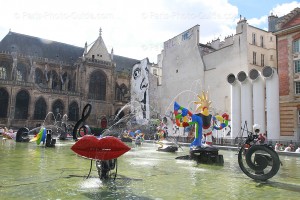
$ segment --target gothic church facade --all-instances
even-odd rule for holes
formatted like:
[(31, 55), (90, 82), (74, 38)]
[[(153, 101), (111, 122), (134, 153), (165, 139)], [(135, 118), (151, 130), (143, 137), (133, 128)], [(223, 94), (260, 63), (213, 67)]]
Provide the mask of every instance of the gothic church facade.
[[(82, 110), (88, 103), (92, 105), (92, 111), (86, 122), (88, 124), (93, 127), (97, 127), (106, 128), (121, 108), (130, 101), (130, 87), (131, 69), (139, 60), (129, 58), (113, 54), (113, 49), (109, 54), (100, 31), (99, 36), (93, 43), (89, 45), (85, 44), (84, 48), (17, 33), (11, 31), (0, 41), (0, 126), (4, 126), (17, 128), (25, 126), (30, 127), (40, 126), (47, 120), (59, 120), (66, 116), (70, 123), (74, 123), (81, 118)], [(128, 111), (124, 110), (119, 117), (126, 115)]]

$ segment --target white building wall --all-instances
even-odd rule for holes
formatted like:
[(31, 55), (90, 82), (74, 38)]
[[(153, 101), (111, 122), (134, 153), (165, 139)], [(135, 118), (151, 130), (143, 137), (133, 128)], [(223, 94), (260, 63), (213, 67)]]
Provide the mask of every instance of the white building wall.
[[(274, 35), (270, 32), (265, 31), (249, 25), (247, 27), (247, 40), (249, 45), (248, 46), (248, 63), (249, 67), (248, 71), (252, 69), (256, 69), (260, 71), (261, 71), (264, 66), (268, 66), (277, 67), (276, 60), (276, 39)], [(253, 63), (253, 52), (257, 53), (256, 54), (256, 64)], [(253, 34), (255, 34), (255, 43), (253, 43)], [(262, 61), (261, 56), (264, 55), (264, 63), (262, 63)], [(261, 45), (261, 40), (263, 37), (263, 48)]]
[(159, 118), (160, 111), (159, 108), (159, 103), (158, 98), (159, 100), (158, 84), (157, 86), (158, 81), (158, 77), (155, 76), (151, 74), (149, 74), (149, 100), (150, 118), (152, 119)]
[[(249, 72), (253, 68), (261, 71), (263, 67), (261, 61), (261, 54), (265, 54), (264, 61), (264, 65), (276, 66), (276, 44), (275, 37), (270, 33), (260, 29), (248, 25), (247, 20), (243, 19), (238, 22), (235, 35), (227, 37), (225, 42), (220, 42), (218, 39), (207, 45), (215, 46), (215, 50), (211, 49), (206, 55), (198, 49), (202, 49), (199, 44), (199, 26), (197, 25), (173, 38), (165, 42), (164, 45), (162, 60), (162, 86), (159, 90), (161, 98), (160, 111), (162, 115), (170, 113), (173, 109), (173, 105), (174, 101), (194, 112), (194, 105), (192, 101), (197, 100), (195, 95), (200, 93), (203, 90), (208, 90), (212, 104), (212, 114), (219, 114), (228, 113), (231, 120), (231, 85), (226, 81), (229, 74), (237, 74), (241, 71)], [(257, 64), (253, 65), (253, 51), (257, 52)], [(252, 45), (252, 34), (254, 31), (256, 34), (257, 43)], [(264, 37), (264, 46), (260, 47), (260, 36)], [(251, 119), (248, 128), (252, 127), (253, 119)], [(232, 133), (231, 135), (235, 136), (239, 133)]]
[(162, 67), (162, 73), (163, 77), (161, 89), (161, 115), (168, 114), (173, 111), (173, 105), (175, 100), (181, 105), (190, 109), (194, 109), (194, 104), (191, 102), (196, 100), (196, 95), (199, 94), (200, 89), (203, 84), (204, 76), (204, 68), (202, 59), (198, 48), (199, 40), (199, 26), (197, 25), (167, 41), (164, 44)]
[(209, 90), (210, 96), (212, 103), (212, 107), (214, 107), (216, 112), (220, 114), (224, 112), (230, 114), (231, 91), (230, 86), (227, 82), (227, 77), (229, 73), (237, 74), (239, 71), (247, 69), (247, 44), (245, 41), (246, 36), (242, 34), (239, 34), (234, 37), (234, 43), (217, 51), (204, 56), (203, 57), (206, 69), (205, 74), (205, 85)]

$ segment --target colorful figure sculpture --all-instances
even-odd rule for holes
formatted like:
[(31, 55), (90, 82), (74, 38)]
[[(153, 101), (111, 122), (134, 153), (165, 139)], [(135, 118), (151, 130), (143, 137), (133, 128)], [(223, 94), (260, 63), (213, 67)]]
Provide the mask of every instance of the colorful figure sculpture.
[[(183, 107), (181, 107), (176, 101), (174, 104), (174, 112), (177, 126), (182, 127), (186, 127), (191, 125), (195, 125), (195, 136), (194, 140), (191, 144), (190, 146), (191, 148), (199, 146), (201, 146), (202, 136), (202, 123), (203, 125), (202, 119), (200, 116), (193, 114), (187, 109)], [(191, 121), (189, 122), (186, 121), (186, 120), (189, 115), (191, 117)]]
[[(191, 145), (192, 146), (201, 146), (202, 136), (203, 134), (205, 142), (205, 145), (212, 146), (212, 132), (215, 128), (215, 130), (221, 130), (228, 126), (229, 115), (225, 113), (221, 116), (217, 115), (213, 118), (209, 111), (211, 102), (209, 99), (208, 92), (202, 92), (202, 94), (197, 96), (199, 100), (194, 102), (196, 105), (197, 103), (196, 112), (199, 111), (197, 114), (193, 114), (188, 110), (182, 107), (176, 102), (174, 104), (174, 112), (176, 120), (176, 125), (180, 127), (186, 127), (190, 125), (196, 124), (196, 131), (195, 138)], [(191, 118), (190, 122), (187, 121), (189, 115)]]

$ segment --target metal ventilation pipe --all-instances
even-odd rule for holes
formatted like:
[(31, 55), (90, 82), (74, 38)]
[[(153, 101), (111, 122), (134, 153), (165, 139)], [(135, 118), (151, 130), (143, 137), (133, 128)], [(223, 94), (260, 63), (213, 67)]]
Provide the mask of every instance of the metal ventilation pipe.
[(252, 81), (253, 91), (253, 120), (254, 124), (259, 124), (261, 128), (260, 132), (265, 133), (266, 129), (265, 110), (265, 85), (264, 80), (261, 76), (260, 72), (259, 71), (255, 69), (251, 69), (249, 72), (249, 77)]
[(231, 84), (232, 85), (236, 83), (236, 78), (234, 74), (229, 74), (227, 77), (227, 82)]
[(227, 81), (230, 85), (231, 83), (231, 117), (230, 115), (231, 121), (231, 138), (236, 138), (238, 135), (240, 131), (241, 123), (241, 91), (240, 84), (236, 84), (236, 78), (234, 74), (229, 74), (227, 77)]
[(279, 78), (276, 69), (269, 66), (267, 66), (263, 68), (262, 73), (265, 78), (266, 86), (266, 103), (267, 123), (267, 135), (268, 139), (273, 140), (278, 140), (280, 137), (280, 124), (279, 93)]
[(252, 131), (253, 122), (252, 109), (252, 86), (251, 82), (248, 79), (247, 74), (243, 71), (242, 71), (238, 73), (237, 77), (241, 84), (241, 122), (243, 127), (246, 121), (247, 125), (247, 127), (249, 131)]

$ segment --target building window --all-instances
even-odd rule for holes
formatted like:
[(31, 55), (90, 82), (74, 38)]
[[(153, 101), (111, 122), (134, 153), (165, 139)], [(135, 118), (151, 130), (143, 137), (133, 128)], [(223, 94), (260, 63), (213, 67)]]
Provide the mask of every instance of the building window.
[(29, 99), (30, 97), (28, 92), (23, 90), (19, 92), (16, 97), (15, 110), (15, 116), (14, 114), (15, 119), (27, 119), (28, 115)]
[(122, 95), (120, 87), (117, 85), (116, 84), (115, 91), (115, 100), (120, 101), (121, 101), (122, 97)]
[(260, 36), (260, 42), (261, 42), (260, 46), (263, 47), (264, 47), (264, 40), (263, 36)]
[(18, 69), (17, 74), (16, 80), (19, 81), (23, 81), (23, 77), (21, 72), (20, 72)]
[(0, 88), (0, 106), (1, 104), (0, 109), (0, 118), (5, 118), (7, 117), (8, 105), (9, 99), (9, 95), (7, 91), (3, 88)]
[(296, 40), (293, 42), (293, 49), (294, 53), (299, 53), (300, 51), (300, 39)]
[(273, 38), (272, 40), (272, 35), (270, 38), (270, 42), (272, 42)]
[(300, 82), (295, 82), (295, 94), (300, 94)]
[(36, 84), (40, 84), (43, 83), (44, 74), (43, 73), (41, 70), (42, 69), (37, 68), (35, 71), (35, 82)]
[(75, 102), (74, 102), (70, 104), (69, 107), (69, 112), (68, 116), (70, 121), (78, 121), (79, 117), (79, 108), (77, 103)]
[(50, 70), (52, 71), (48, 72), (49, 73), (49, 77), (52, 77), (52, 84), (51, 88), (55, 90), (57, 90), (61, 89), (61, 82), (57, 73), (55, 70)]
[(62, 119), (64, 112), (64, 105), (62, 101), (61, 100), (57, 100), (53, 103), (52, 107), (53, 117), (54, 120), (54, 116), (57, 121), (58, 121)]
[(90, 77), (89, 87), (89, 91), (88, 98), (90, 99), (101, 100), (105, 101), (106, 99), (106, 81), (107, 77), (106, 76), (103, 72), (99, 71), (94, 71)]
[(294, 67), (295, 73), (299, 73), (300, 71), (300, 60), (295, 60), (294, 63)]
[(256, 34), (254, 32), (252, 35), (252, 44), (255, 45), (256, 45)]
[(157, 75), (157, 69), (153, 69), (153, 74), (156, 75)]
[(27, 79), (27, 70), (28, 66), (24, 65), (26, 64), (20, 63), (17, 65), (16, 74), (16, 80), (19, 81), (26, 81)]
[(273, 55), (270, 55), (270, 60), (273, 60)]
[(298, 114), (298, 124), (300, 124), (300, 110), (297, 110)]
[(0, 67), (0, 79), (6, 79), (7, 76), (6, 69), (5, 67)]
[(45, 101), (44, 98), (39, 98), (36, 103), (35, 106), (34, 115), (34, 119), (40, 120), (44, 120), (46, 117), (46, 108), (47, 106)]
[(256, 52), (253, 52), (253, 64), (256, 65)]
[(261, 65), (263, 68), (264, 64), (264, 54), (261, 54)]

